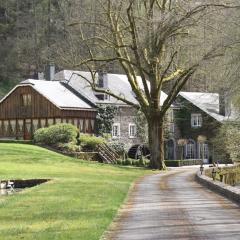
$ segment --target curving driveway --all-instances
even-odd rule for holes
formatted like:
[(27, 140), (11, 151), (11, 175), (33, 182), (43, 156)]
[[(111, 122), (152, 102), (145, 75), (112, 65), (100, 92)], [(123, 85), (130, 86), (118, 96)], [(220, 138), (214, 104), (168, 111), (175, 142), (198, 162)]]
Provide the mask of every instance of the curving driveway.
[(118, 240), (157, 240), (193, 239), (191, 240), (205, 239), (214, 240), (227, 239), (240, 240), (240, 210), (239, 206), (203, 187), (194, 181), (194, 174), (197, 168), (182, 168), (166, 173), (162, 173), (145, 177), (144, 179), (137, 184), (131, 195), (129, 200), (121, 211), (120, 216), (116, 222), (115, 228), (109, 233), (109, 239)]

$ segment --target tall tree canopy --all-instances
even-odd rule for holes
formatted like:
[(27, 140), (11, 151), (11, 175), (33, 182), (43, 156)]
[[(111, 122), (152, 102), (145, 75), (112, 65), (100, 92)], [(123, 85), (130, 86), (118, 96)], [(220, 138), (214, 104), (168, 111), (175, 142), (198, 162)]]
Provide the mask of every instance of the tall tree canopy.
[[(80, 43), (88, 54), (86, 59), (86, 52), (81, 56), (84, 56), (75, 67), (84, 67), (92, 72), (92, 81), (89, 82), (95, 91), (109, 94), (118, 99), (123, 101), (132, 106), (140, 109), (145, 114), (148, 124), (149, 145), (151, 153), (151, 167), (157, 169), (161, 169), (165, 168), (164, 157), (163, 127), (165, 114), (175, 99), (179, 92), (196, 71), (205, 64), (216, 57), (223, 56), (227, 46), (232, 46), (235, 42), (219, 42), (218, 39), (202, 49), (201, 42), (196, 40), (197, 29), (203, 17), (207, 15), (211, 16), (216, 12), (223, 12), (227, 9), (231, 9), (237, 7), (232, 5), (223, 3), (226, 1), (195, 1), (185, 0), (181, 1), (159, 0), (123, 0), (119, 1), (107, 0), (99, 0), (98, 17), (97, 21), (93, 22), (82, 21), (71, 24), (71, 26), (80, 30)], [(128, 78), (128, 80), (139, 104), (135, 104), (129, 101), (122, 96), (117, 96), (108, 89), (107, 90), (99, 88), (95, 82), (95, 77), (97, 70), (105, 67), (111, 62), (117, 62), (121, 67)], [(168, 87), (168, 98), (163, 102), (160, 101), (161, 91), (167, 83), (171, 83)], [(94, 36), (89, 36), (86, 30), (92, 27), (94, 25)], [(189, 58), (189, 50), (198, 53), (194, 58)]]

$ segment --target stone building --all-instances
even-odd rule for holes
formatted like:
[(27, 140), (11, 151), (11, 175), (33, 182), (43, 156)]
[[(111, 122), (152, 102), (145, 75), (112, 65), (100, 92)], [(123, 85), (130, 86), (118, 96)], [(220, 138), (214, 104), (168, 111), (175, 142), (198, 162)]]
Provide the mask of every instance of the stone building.
[[(69, 89), (76, 92), (80, 97), (84, 99), (88, 102), (96, 105), (111, 105), (116, 107), (117, 111), (112, 129), (112, 140), (118, 141), (124, 143), (130, 147), (130, 146), (142, 143), (137, 133), (136, 118), (136, 109), (128, 105), (124, 102), (120, 101), (113, 97), (105, 94), (101, 94), (94, 92), (90, 86), (88, 81), (92, 81), (91, 73), (87, 72), (82, 72), (77, 71), (63, 70), (55, 75), (55, 80), (60, 81)], [(102, 72), (96, 75), (98, 83), (103, 89), (109, 89), (116, 95), (123, 97), (129, 101), (138, 104), (132, 91), (126, 75), (116, 74), (111, 74)], [(167, 96), (166, 94), (162, 92), (161, 97), (161, 102), (164, 102)]]
[[(97, 107), (101, 105), (108, 105), (115, 106), (117, 110), (112, 128), (112, 140), (124, 143), (129, 147), (139, 145), (143, 143), (138, 132), (136, 120), (137, 112), (135, 108), (106, 94), (94, 92), (89, 83), (93, 80), (90, 72), (63, 70), (52, 76), (49, 81), (45, 80), (31, 80), (25, 81), (18, 85), (0, 101), (0, 138), (20, 138), (29, 139), (37, 128), (61, 122), (67, 122), (78, 126), (81, 132), (95, 133), (96, 128), (95, 124)], [(215, 135), (217, 130), (221, 125), (225, 121), (236, 119), (236, 114), (231, 111), (231, 106), (226, 97), (215, 93), (180, 92), (175, 102), (170, 108), (166, 117), (165, 154), (165, 158), (169, 160), (180, 159), (202, 159), (207, 162), (210, 157), (215, 158), (214, 146), (211, 144), (211, 140)], [(137, 101), (132, 91), (126, 75), (112, 74), (101, 72), (96, 75), (95, 80), (100, 88), (111, 90), (116, 95), (123, 97), (129, 101), (137, 104)], [(160, 102), (163, 103), (168, 96), (162, 91)], [(184, 139), (184, 145), (179, 145), (179, 139)], [(138, 82), (141, 83), (140, 77)]]
[[(238, 116), (237, 112), (233, 110), (231, 105), (226, 98), (217, 93), (186, 92), (180, 92), (177, 98), (175, 103), (179, 108), (174, 112), (175, 130), (175, 136), (173, 141), (176, 141), (174, 144), (175, 148), (175, 156), (179, 159), (182, 157), (186, 159), (202, 159), (207, 162), (211, 159), (216, 160), (216, 156), (217, 154), (214, 149), (214, 146), (211, 141), (215, 136), (219, 128), (224, 122), (229, 121), (236, 120)], [(185, 139), (186, 143), (184, 146), (183, 156), (182, 156), (181, 147), (176, 145), (178, 139)]]

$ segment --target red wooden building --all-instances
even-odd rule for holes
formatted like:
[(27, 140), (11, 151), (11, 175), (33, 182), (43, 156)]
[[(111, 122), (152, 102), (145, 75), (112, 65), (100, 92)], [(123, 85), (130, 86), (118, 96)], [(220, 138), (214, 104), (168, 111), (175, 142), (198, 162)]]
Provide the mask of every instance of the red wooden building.
[(26, 80), (19, 84), (6, 95), (0, 102), (0, 138), (13, 139), (23, 139), (27, 140), (32, 138), (34, 131), (40, 128), (49, 126), (58, 123), (70, 123), (78, 127), (81, 132), (88, 133), (94, 133), (95, 129), (95, 124), (96, 112), (95, 107), (67, 88), (59, 81), (31, 80)]

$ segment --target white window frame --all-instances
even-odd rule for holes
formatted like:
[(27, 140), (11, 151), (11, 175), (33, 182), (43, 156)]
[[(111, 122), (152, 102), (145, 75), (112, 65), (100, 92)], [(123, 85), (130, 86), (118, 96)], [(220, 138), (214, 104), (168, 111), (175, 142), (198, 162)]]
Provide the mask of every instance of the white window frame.
[(194, 128), (198, 128), (202, 127), (202, 114), (198, 113), (193, 113), (195, 114), (191, 114), (191, 127)]
[(170, 123), (173, 123), (174, 121), (174, 111), (175, 110), (171, 109), (169, 111), (169, 119)]
[[(205, 160), (209, 158), (209, 147), (207, 143), (199, 143), (198, 146), (199, 159), (203, 159)], [(203, 151), (203, 157), (202, 154), (202, 149)]]
[(174, 132), (175, 134), (175, 125), (172, 121), (169, 125), (169, 132), (173, 134)]
[[(114, 123), (112, 126), (112, 138), (120, 138), (120, 123)], [(118, 131), (118, 133), (116, 136), (114, 133), (114, 127), (117, 127)]]
[(189, 140), (189, 141), (185, 146), (185, 158), (188, 159), (192, 159), (196, 158), (196, 146), (195, 141), (191, 140)]
[[(132, 123), (129, 123), (129, 138), (136, 138), (137, 131), (136, 124)], [(134, 134), (132, 134), (131, 129), (132, 126), (133, 128), (134, 126), (135, 130)]]

